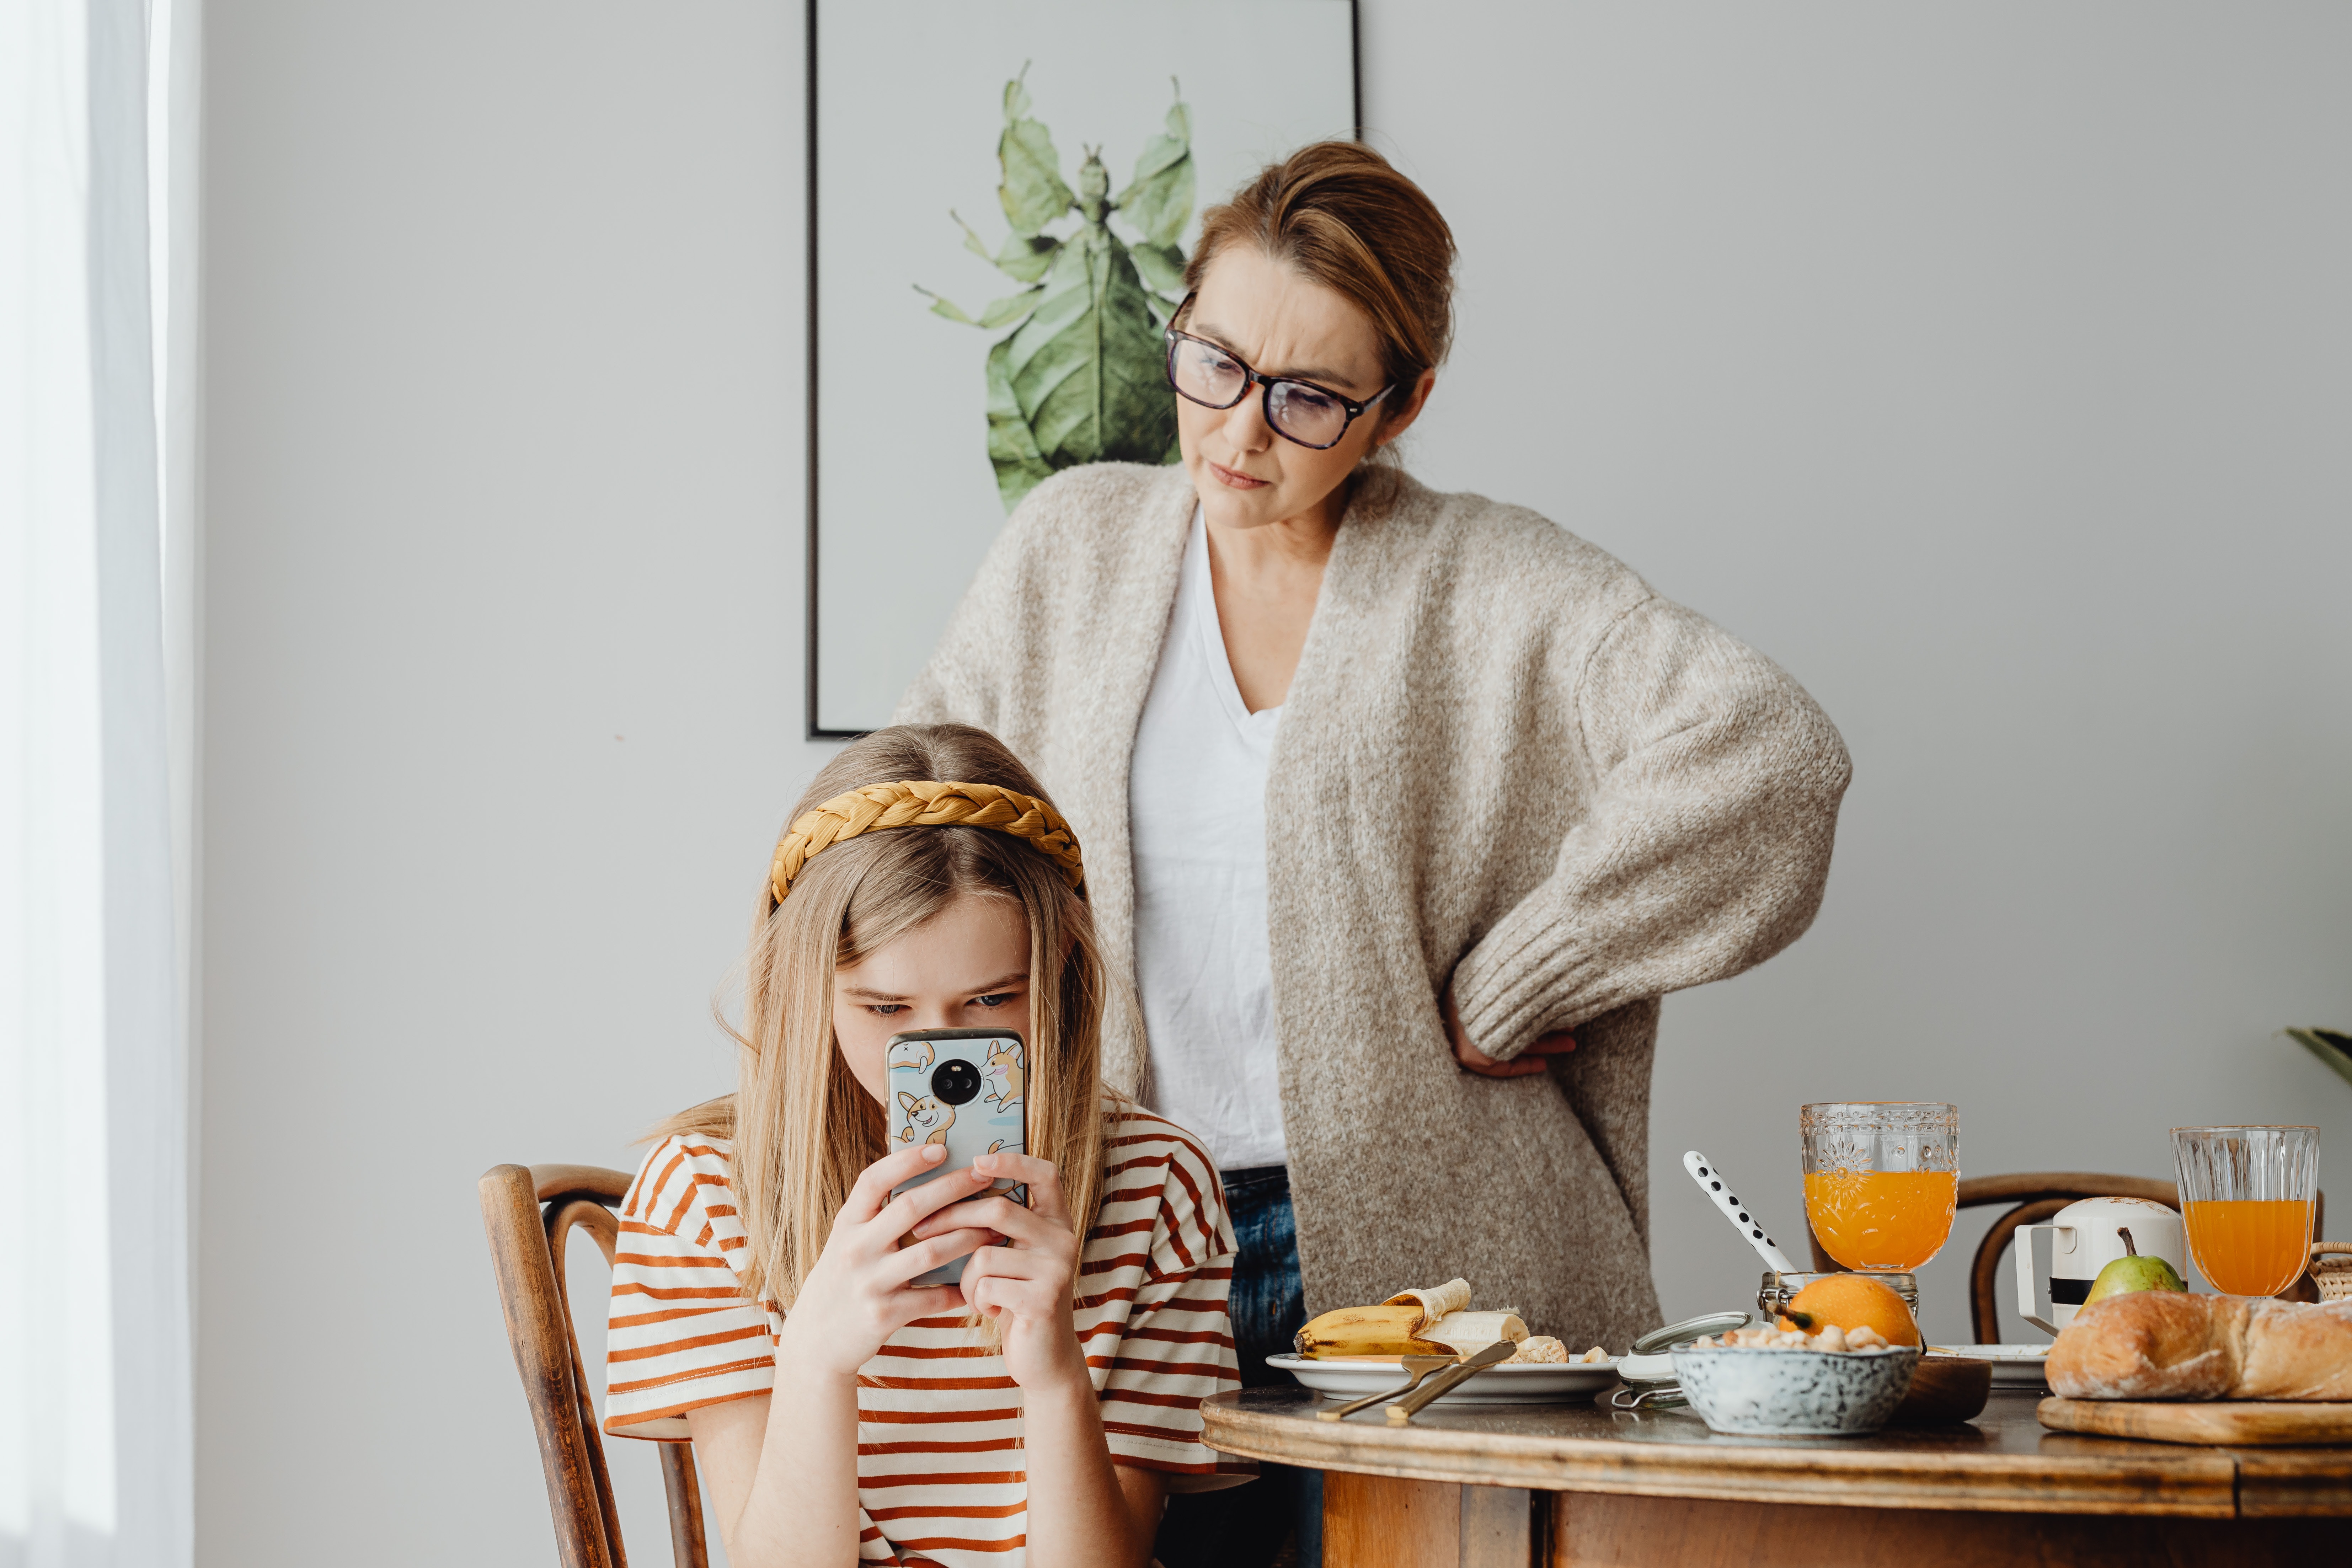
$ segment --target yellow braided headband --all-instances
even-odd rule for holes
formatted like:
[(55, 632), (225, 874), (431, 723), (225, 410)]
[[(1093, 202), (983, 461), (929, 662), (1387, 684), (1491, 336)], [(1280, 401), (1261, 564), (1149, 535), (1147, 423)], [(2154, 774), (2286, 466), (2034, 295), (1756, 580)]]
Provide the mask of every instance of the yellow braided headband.
[(870, 784), (835, 797), (793, 821), (777, 846), (772, 864), (770, 883), (772, 904), (781, 904), (807, 859), (832, 845), (874, 830), (908, 826), (953, 826), (992, 828), (1021, 838), (1058, 864), (1075, 888), (1083, 886), (1083, 869), (1078, 844), (1061, 816), (1039, 798), (985, 784), (916, 781)]

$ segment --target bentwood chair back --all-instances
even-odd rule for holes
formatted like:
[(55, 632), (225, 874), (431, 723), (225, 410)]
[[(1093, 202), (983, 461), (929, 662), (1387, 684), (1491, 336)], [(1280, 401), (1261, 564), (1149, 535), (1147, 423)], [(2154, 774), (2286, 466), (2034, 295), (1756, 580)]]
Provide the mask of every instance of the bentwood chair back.
[[(566, 1294), (565, 1242), (575, 1226), (590, 1234), (609, 1265), (616, 1250), (619, 1225), (613, 1211), (625, 1197), (631, 1177), (619, 1171), (590, 1166), (506, 1164), (488, 1171), (479, 1182), (480, 1201), (509, 1341), (536, 1430), (562, 1568), (627, 1568), (614, 1499)], [(707, 1568), (704, 1526), (690, 1444), (658, 1444), (667, 1503), (676, 1568)]]
[[(2095, 1197), (2129, 1197), (2156, 1202), (2177, 1210), (2180, 1207), (2176, 1182), (2150, 1178), (2080, 1173), (2035, 1173), (1962, 1179), (1958, 1185), (1958, 1208), (2008, 1204), (2014, 1205), (1994, 1221), (1977, 1248), (1970, 1269), (1970, 1317), (1975, 1343), (1998, 1343), (1998, 1285), (2000, 1259), (2019, 1228), (2048, 1219), (2074, 1200)], [(1814, 1268), (1824, 1271), (1841, 1268), (1808, 1226)], [(2315, 1233), (2324, 1225), (2324, 1194), (2315, 1205)]]

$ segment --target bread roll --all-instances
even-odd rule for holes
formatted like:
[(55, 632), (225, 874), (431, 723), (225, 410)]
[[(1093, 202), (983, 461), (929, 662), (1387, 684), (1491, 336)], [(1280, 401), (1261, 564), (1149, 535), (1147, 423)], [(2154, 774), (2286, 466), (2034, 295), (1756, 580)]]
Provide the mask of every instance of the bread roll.
[(2352, 1303), (2302, 1304), (2269, 1300), (2148, 1290), (2109, 1297), (2081, 1310), (2052, 1347), (2046, 1373), (2053, 1392), (2072, 1398), (2159, 1400), (2352, 1400)]
[(2251, 1300), (2244, 1331), (2242, 1364), (2232, 1397), (2252, 1400), (2352, 1401), (2352, 1301), (2309, 1304), (2269, 1299)]

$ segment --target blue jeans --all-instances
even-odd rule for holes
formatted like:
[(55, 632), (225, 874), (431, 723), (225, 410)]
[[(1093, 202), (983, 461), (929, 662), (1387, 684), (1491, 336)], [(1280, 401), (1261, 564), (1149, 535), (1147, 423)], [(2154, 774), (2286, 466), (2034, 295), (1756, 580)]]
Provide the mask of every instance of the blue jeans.
[[(1229, 1310), (1244, 1387), (1290, 1386), (1290, 1377), (1264, 1364), (1266, 1356), (1289, 1351), (1306, 1315), (1297, 1250), (1295, 1221), (1285, 1167), (1274, 1166), (1226, 1173), (1223, 1184), (1238, 1247), (1229, 1294)], [(1226, 1490), (1171, 1496), (1155, 1551), (1166, 1568), (1267, 1568), (1288, 1540), (1295, 1539), (1297, 1568), (1321, 1568), (1321, 1472), (1262, 1463), (1259, 1480)]]

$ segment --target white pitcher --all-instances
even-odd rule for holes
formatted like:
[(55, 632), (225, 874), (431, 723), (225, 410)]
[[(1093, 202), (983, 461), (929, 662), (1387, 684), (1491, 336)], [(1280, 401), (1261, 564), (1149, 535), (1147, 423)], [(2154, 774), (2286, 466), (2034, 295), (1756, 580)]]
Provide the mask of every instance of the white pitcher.
[[(2014, 1235), (2019, 1316), (2054, 1335), (2071, 1321), (2105, 1264), (2136, 1251), (2138, 1256), (2163, 1258), (2185, 1281), (2188, 1276), (2188, 1257), (2183, 1223), (2176, 1210), (2150, 1201), (2118, 1196), (2079, 1200), (2058, 1212), (2048, 1224), (2020, 1226)], [(2043, 1230), (2053, 1233), (2049, 1319), (2040, 1316), (2030, 1234)], [(2127, 1249), (2121, 1232), (2129, 1230), (2133, 1247)]]

